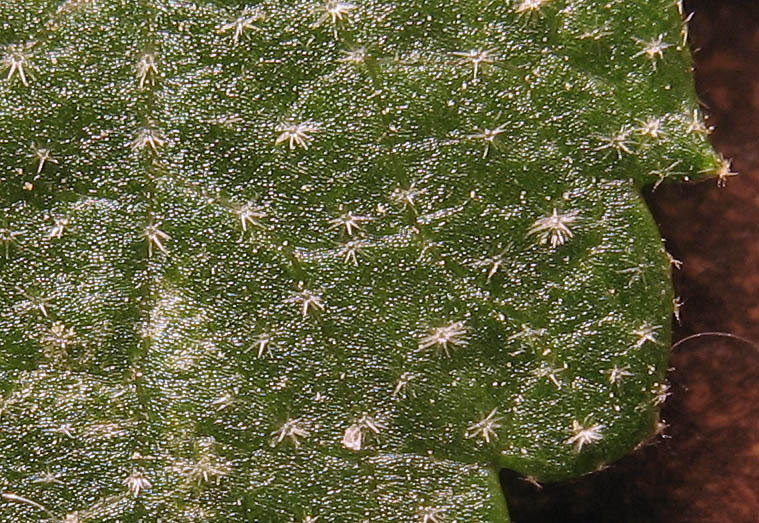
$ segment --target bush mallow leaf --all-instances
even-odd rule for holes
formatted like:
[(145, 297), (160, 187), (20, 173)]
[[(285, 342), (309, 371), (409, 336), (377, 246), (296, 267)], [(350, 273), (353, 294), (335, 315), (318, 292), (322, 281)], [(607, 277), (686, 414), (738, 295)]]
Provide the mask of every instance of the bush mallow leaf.
[(504, 466), (543, 482), (590, 472), (619, 458), (658, 430), (658, 405), (668, 396), (665, 378), (673, 304), (668, 257), (639, 192), (642, 185), (701, 175), (730, 176), (729, 165), (711, 151), (693, 90), (684, 24), (672, 0), (333, 1), (131, 0), (30, 0), (0, 3), (0, 341), (0, 514), (5, 522), (258, 521), (496, 522), (508, 520), (497, 472)]

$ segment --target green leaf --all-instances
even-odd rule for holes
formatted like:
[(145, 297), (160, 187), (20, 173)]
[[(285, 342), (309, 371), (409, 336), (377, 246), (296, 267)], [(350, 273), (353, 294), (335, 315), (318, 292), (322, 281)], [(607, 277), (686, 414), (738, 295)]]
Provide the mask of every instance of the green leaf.
[(544, 482), (590, 472), (621, 457), (658, 430), (658, 405), (664, 400), (672, 307), (669, 260), (639, 192), (643, 184), (703, 175), (730, 176), (729, 165), (710, 150), (693, 90), (681, 19), (671, 0), (521, 0), (316, 2), (161, 0), (31, 0), (0, 3), (0, 341), (0, 514), (4, 521), (365, 521), (507, 521), (497, 471), (505, 466)]

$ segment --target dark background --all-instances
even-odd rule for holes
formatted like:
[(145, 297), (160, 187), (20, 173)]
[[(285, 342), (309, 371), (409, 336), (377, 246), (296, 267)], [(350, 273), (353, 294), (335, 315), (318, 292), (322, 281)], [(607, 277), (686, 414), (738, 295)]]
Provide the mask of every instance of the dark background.
[[(645, 195), (672, 254), (684, 264), (674, 275), (677, 293), (685, 303), (675, 333), (677, 344), (672, 352), (671, 395), (661, 414), (669, 426), (664, 435), (606, 470), (569, 483), (538, 488), (506, 470), (502, 479), (515, 523), (571, 522), (627, 522), (666, 523), (702, 522), (759, 523), (759, 348), (755, 342), (759, 340), (759, 0), (693, 0), (685, 2), (686, 14), (693, 13), (689, 41), (694, 52), (697, 89), (710, 125), (715, 128), (711, 141), (720, 153), (733, 160), (733, 170), (741, 174), (728, 180), (727, 187), (718, 189), (713, 180), (688, 184), (664, 184)], [(692, 334), (714, 332), (735, 335), (705, 334), (687, 339)]]

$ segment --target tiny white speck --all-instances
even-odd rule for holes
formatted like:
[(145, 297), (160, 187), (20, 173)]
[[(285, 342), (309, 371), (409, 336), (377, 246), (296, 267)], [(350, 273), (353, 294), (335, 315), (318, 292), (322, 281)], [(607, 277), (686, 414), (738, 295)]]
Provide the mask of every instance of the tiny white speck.
[(298, 291), (293, 293), (286, 301), (289, 303), (297, 303), (301, 308), (302, 316), (305, 318), (311, 313), (324, 309), (324, 305), (321, 297), (309, 289), (305, 288), (300, 284), (301, 289)]
[(512, 247), (508, 247), (499, 254), (476, 261), (471, 264), (475, 267), (485, 267), (487, 270), (487, 280), (490, 281), (495, 274), (500, 270), (502, 270), (507, 260), (506, 254)]
[(427, 336), (422, 337), (419, 341), (419, 348), (424, 349), (434, 347), (439, 355), (449, 356), (449, 348), (454, 347), (461, 347), (468, 344), (467, 335), (468, 330), (463, 321), (458, 321), (442, 327), (433, 328)]
[(494, 147), (498, 145), (497, 140), (500, 134), (504, 133), (506, 129), (505, 123), (492, 129), (485, 128), (468, 137), (477, 140), (481, 140), (485, 142), (485, 147), (483, 153), (482, 158), (486, 158), (488, 156), (491, 146)]
[(228, 393), (223, 394), (223, 395), (211, 402), (211, 404), (217, 411), (221, 411), (230, 408), (234, 403), (234, 399), (232, 395)]
[(578, 39), (596, 40), (596, 41), (600, 40), (605, 37), (613, 34), (607, 20), (602, 26), (594, 28), (580, 35)]
[(275, 145), (287, 142), (290, 150), (294, 150), (297, 146), (307, 150), (314, 137), (309, 135), (319, 131), (318, 125), (310, 122), (298, 123), (300, 124), (286, 123), (282, 123), (277, 126), (276, 131), (280, 133), (275, 141)]
[(536, 377), (541, 378), (547, 378), (557, 389), (561, 389), (561, 383), (558, 379), (556, 375), (568, 369), (565, 363), (562, 367), (555, 367), (550, 365), (546, 362), (541, 362), (540, 368), (536, 369), (534, 373)]
[(619, 384), (624, 378), (633, 376), (633, 373), (629, 372), (626, 368), (621, 368), (615, 365), (611, 370), (607, 371), (609, 375), (609, 383), (613, 385)]
[(68, 14), (87, 5), (94, 0), (64, 0), (62, 4), (61, 4), (55, 12), (60, 13)]
[(461, 58), (456, 62), (459, 64), (471, 64), (473, 68), (473, 81), (478, 80), (478, 76), (481, 65), (486, 64), (493, 64), (496, 60), (495, 51), (491, 49), (475, 49), (467, 51), (457, 51), (450, 53)]
[(418, 513), (421, 523), (444, 523), (444, 516), (443, 518), (444, 509), (435, 507), (419, 507)]
[(47, 236), (48, 239), (60, 239), (68, 226), (70, 222), (70, 217), (54, 217), (54, 225), (50, 229)]
[(355, 265), (353, 266), (358, 266), (358, 255), (362, 253), (363, 246), (363, 242), (359, 240), (351, 240), (340, 246), (337, 253), (339, 257), (343, 258), (345, 263)]
[(289, 439), (295, 447), (299, 447), (300, 443), (299, 438), (307, 438), (310, 434), (302, 421), (298, 419), (288, 419), (279, 429), (271, 433), (272, 437), (270, 444), (273, 447), (281, 443), (286, 439)]
[(686, 132), (690, 134), (702, 135), (705, 136), (711, 134), (713, 128), (706, 125), (702, 113), (697, 109), (693, 109), (690, 118)]
[(0, 63), (1, 67), (0, 70), (8, 70), (6, 81), (10, 82), (16, 77), (23, 85), (28, 87), (29, 63), (28, 45), (13, 45), (8, 47), (8, 51)]
[(731, 160), (727, 159), (720, 155), (715, 166), (701, 172), (705, 174), (715, 176), (717, 179), (717, 185), (720, 187), (725, 187), (727, 178), (738, 175), (738, 173), (731, 170)]
[(130, 145), (132, 150), (143, 150), (148, 147), (154, 152), (157, 152), (159, 148), (163, 147), (165, 143), (165, 139), (159, 130), (150, 128), (144, 128), (139, 131), (137, 136)]
[(410, 384), (414, 376), (411, 372), (405, 372), (398, 378), (391, 396), (395, 397), (405, 397), (409, 392), (410, 388)]
[(533, 235), (537, 236), (539, 245), (549, 243), (552, 249), (562, 245), (569, 239), (573, 237), (573, 231), (568, 227), (578, 221), (580, 214), (576, 211), (571, 211), (560, 213), (555, 207), (551, 215), (537, 219), (532, 225), (528, 232), (528, 236)]
[(525, 340), (531, 345), (537, 342), (539, 338), (540, 338), (548, 334), (548, 329), (544, 328), (538, 328), (536, 329), (526, 324), (522, 324), (519, 332), (509, 336), (508, 340)]
[(530, 13), (538, 11), (546, 4), (552, 0), (522, 0), (516, 8), (515, 11), (516, 13), (521, 14)]
[(673, 314), (678, 324), (681, 324), (681, 311), (683, 304), (684, 306), (684, 301), (679, 297), (675, 297), (673, 300)]
[(141, 491), (150, 488), (151, 484), (141, 471), (137, 470), (133, 470), (127, 478), (123, 482), (127, 487), (132, 496), (137, 497)]
[(243, 122), (243, 118), (237, 114), (228, 114), (210, 118), (203, 121), (215, 125), (219, 125), (230, 129), (234, 128), (236, 124)]
[(666, 383), (656, 383), (652, 389), (653, 399), (653, 406), (659, 406), (665, 403), (667, 398), (670, 396), (670, 385)]
[(662, 327), (658, 326), (654, 326), (646, 323), (633, 331), (633, 335), (637, 338), (634, 344), (635, 348), (641, 348), (647, 343), (652, 343), (656, 345), (661, 345), (661, 342), (657, 338), (657, 332)]
[(622, 127), (619, 131), (611, 135), (606, 136), (604, 135), (597, 136), (598, 140), (602, 143), (594, 149), (595, 151), (610, 150), (616, 151), (618, 159), (621, 159), (623, 154), (632, 154), (632, 152), (630, 138), (632, 131), (629, 127)]
[(59, 426), (54, 429), (53, 428), (53, 432), (65, 435), (69, 438), (74, 438), (73, 430), (73, 424), (67, 423)]
[(58, 164), (58, 161), (52, 156), (52, 152), (49, 148), (45, 147), (37, 146), (33, 146), (32, 150), (35, 157), (38, 163), (37, 168), (37, 173), (39, 176), (47, 163), (53, 163)]
[(138, 83), (140, 89), (144, 88), (145, 84), (153, 85), (158, 74), (158, 70), (154, 55), (151, 53), (146, 53), (139, 60), (136, 67), (136, 72)]
[(474, 423), (468, 427), (465, 434), (465, 438), (470, 439), (476, 437), (481, 437), (486, 443), (490, 443), (492, 439), (496, 439), (496, 431), (502, 427), (501, 422), (504, 418), (498, 416), (496, 407), (490, 413), (481, 420)]
[(252, 13), (252, 14), (244, 12), (242, 16), (231, 22), (219, 26), (216, 30), (218, 34), (223, 34), (232, 31), (232, 40), (234, 47), (238, 44), (245, 31), (257, 29), (255, 24), (265, 19), (263, 14), (259, 12)]
[(669, 263), (676, 269), (680, 269), (682, 267), (683, 263), (682, 261), (675, 258), (669, 251), (665, 251), (665, 254), (667, 258)]
[(663, 41), (665, 35), (661, 34), (649, 41), (647, 41), (637, 38), (633, 38), (637, 43), (643, 46), (643, 49), (633, 56), (644, 56), (651, 61), (654, 69), (656, 69), (658, 59), (662, 59), (664, 50), (672, 46), (671, 45)]
[(21, 235), (21, 232), (14, 231), (8, 228), (0, 228), (0, 243), (2, 243), (4, 247), (5, 257), (7, 260), (9, 257), (9, 248), (11, 244), (16, 243), (16, 237)]
[(383, 424), (376, 420), (364, 414), (357, 422), (349, 426), (345, 431), (342, 440), (342, 445), (350, 450), (359, 451), (363, 448), (365, 436), (370, 433), (379, 434), (381, 430), (385, 428)]
[(334, 27), (341, 23), (348, 22), (350, 19), (351, 13), (356, 7), (353, 3), (334, 0), (329, 0), (317, 9), (317, 12), (321, 12), (319, 19), (314, 23), (314, 27), (318, 27), (329, 21)]
[[(39, 310), (44, 317), (48, 317), (47, 305), (50, 300), (50, 298), (43, 296), (39, 292), (31, 290), (28, 292), (20, 287), (16, 287), (19, 292), (25, 297), (31, 307)], [(0, 411), (2, 411), (1, 407)]]
[(251, 348), (255, 347), (257, 352), (257, 357), (261, 358), (266, 354), (270, 352), (272, 343), (272, 338), (271, 334), (267, 333), (260, 333), (254, 340), (253, 344)]
[(658, 140), (664, 137), (664, 132), (662, 129), (663, 122), (661, 118), (652, 117), (644, 121), (639, 121), (639, 125), (635, 131), (642, 136), (646, 136), (655, 140)]
[(602, 430), (605, 426), (601, 424), (598, 424), (590, 426), (584, 426), (575, 420), (572, 420), (572, 430), (573, 436), (566, 440), (566, 443), (574, 445), (576, 449), (579, 453), (584, 445), (596, 443), (603, 439)]
[(189, 484), (201, 485), (205, 483), (210, 483), (213, 479), (217, 485), (222, 478), (231, 472), (230, 466), (225, 462), (212, 453), (211, 448), (213, 445), (213, 438), (202, 438), (198, 443), (200, 448), (201, 456), (198, 460), (180, 463), (175, 466), (174, 470), (181, 474)]
[(418, 189), (412, 184), (407, 188), (398, 188), (393, 191), (390, 196), (390, 200), (396, 204), (403, 205), (415, 210), (416, 198), (425, 192), (423, 189)]
[(168, 252), (163, 242), (171, 238), (170, 236), (158, 228), (160, 224), (151, 224), (145, 227), (143, 234), (147, 240), (148, 248), (148, 255), (150, 258), (153, 254), (153, 249), (154, 247), (163, 253), (168, 255)]
[(240, 222), (241, 227), (243, 231), (247, 231), (248, 226), (261, 227), (261, 224), (257, 221), (267, 216), (262, 207), (256, 207), (249, 204), (245, 204), (239, 208), (233, 210)]
[(667, 167), (651, 171), (650, 176), (656, 176), (658, 179), (653, 186), (654, 191), (666, 178), (673, 176), (686, 174), (683, 172), (677, 172), (674, 170), (682, 161), (678, 160), (669, 165)]
[(346, 51), (342, 51), (342, 57), (338, 59), (338, 62), (351, 64), (355, 65), (359, 65), (364, 63), (368, 57), (368, 53), (366, 47), (358, 47)]
[(357, 231), (361, 229), (361, 224), (372, 220), (371, 217), (355, 215), (348, 211), (337, 218), (330, 220), (331, 228), (344, 228), (346, 233), (351, 236)]
[(57, 349), (62, 352), (63, 352), (70, 346), (74, 345), (76, 340), (76, 331), (72, 328), (68, 328), (61, 322), (57, 320), (42, 337), (42, 343), (47, 347), (51, 349)]

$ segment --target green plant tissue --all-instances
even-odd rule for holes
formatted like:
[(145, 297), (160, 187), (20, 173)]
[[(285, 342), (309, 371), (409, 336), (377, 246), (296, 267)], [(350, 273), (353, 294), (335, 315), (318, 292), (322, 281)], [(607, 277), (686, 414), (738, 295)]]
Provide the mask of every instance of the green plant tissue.
[(0, 520), (8, 522), (494, 522), (509, 520), (497, 472), (507, 467), (541, 482), (570, 478), (612, 463), (658, 431), (658, 406), (664, 401), (673, 299), (669, 258), (640, 193), (641, 186), (673, 179), (731, 176), (729, 164), (711, 150), (692, 84), (686, 26), (673, 0), (378, 0), (330, 1), (136, 0), (0, 0)]

